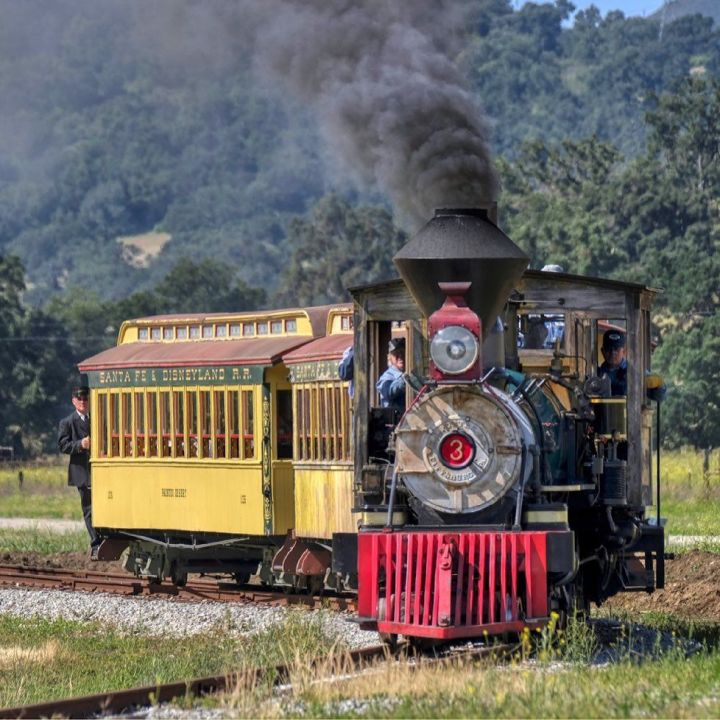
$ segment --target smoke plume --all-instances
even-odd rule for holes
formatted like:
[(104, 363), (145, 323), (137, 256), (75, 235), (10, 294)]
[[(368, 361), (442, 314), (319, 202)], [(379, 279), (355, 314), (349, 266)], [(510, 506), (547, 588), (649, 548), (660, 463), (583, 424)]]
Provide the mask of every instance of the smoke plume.
[(261, 73), (279, 89), (291, 93), (312, 107), (334, 155), (346, 171), (365, 184), (376, 186), (390, 197), (400, 221), (414, 226), (427, 221), (436, 207), (476, 206), (480, 202), (496, 199), (498, 184), (488, 148), (488, 132), (476, 102), (465, 87), (462, 76), (445, 52), (453, 42), (452, 26), (463, 13), (454, 13), (463, 3), (426, 0), (265, 0), (261, 3), (248, 3), (247, 23), (253, 23), (256, 36), (256, 62)]

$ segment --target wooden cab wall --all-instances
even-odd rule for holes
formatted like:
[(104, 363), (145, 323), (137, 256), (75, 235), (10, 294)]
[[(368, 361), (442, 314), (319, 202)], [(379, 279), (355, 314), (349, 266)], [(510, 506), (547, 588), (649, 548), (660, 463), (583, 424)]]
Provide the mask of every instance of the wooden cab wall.
[(547, 374), (553, 355), (553, 349), (530, 349), (519, 347), (517, 332), (519, 313), (530, 313), (563, 316), (564, 340), (561, 350), (564, 371), (577, 373), (579, 377), (596, 375), (602, 331), (609, 321), (616, 320), (624, 323), (628, 366), (627, 415), (628, 466), (627, 471), (628, 501), (635, 506), (652, 505), (651, 461), (653, 409), (645, 394), (645, 374), (651, 370), (651, 308), (655, 297), (659, 291), (639, 284), (560, 273), (527, 270), (524, 274), (508, 304), (505, 317), (506, 332), (506, 359), (509, 366), (531, 374)]

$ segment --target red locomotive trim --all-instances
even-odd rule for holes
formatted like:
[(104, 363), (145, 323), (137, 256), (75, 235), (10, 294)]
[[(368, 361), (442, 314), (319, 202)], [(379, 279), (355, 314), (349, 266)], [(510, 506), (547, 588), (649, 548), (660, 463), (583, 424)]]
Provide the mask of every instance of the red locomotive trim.
[(435, 638), (469, 637), (539, 626), (547, 623), (548, 607), (547, 568), (547, 532), (401, 531), (362, 531), (358, 537), (358, 566), (359, 580), (358, 613), (365, 623), (374, 620), (380, 632)]

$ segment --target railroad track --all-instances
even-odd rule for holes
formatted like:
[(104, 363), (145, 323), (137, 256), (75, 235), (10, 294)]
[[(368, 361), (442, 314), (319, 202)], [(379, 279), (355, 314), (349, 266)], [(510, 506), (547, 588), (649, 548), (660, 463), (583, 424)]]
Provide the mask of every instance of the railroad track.
[(97, 571), (80, 571), (57, 568), (44, 568), (15, 565), (0, 565), (0, 587), (19, 587), (107, 593), (123, 595), (172, 598), (182, 601), (212, 600), (220, 602), (245, 602), (281, 606), (297, 605), (313, 609), (325, 608), (337, 611), (355, 611), (355, 598), (333, 595), (320, 595), (291, 594), (247, 585), (236, 585), (215, 580), (194, 580), (181, 587), (171, 584), (163, 584), (133, 577), (127, 574)]
[[(259, 668), (239, 673), (232, 673), (166, 684), (148, 686), (9, 708), (0, 708), (0, 720), (7, 718), (27, 718), (60, 717), (83, 718), (118, 714), (181, 698), (198, 697), (235, 688), (240, 683), (252, 687), (272, 677), (274, 687), (283, 686), (286, 690), (293, 670), (289, 665), (279, 665), (269, 668)], [(518, 646), (514, 644), (498, 644), (487, 646), (476, 646), (431, 657), (413, 655), (416, 667), (425, 667), (429, 664), (455, 662), (460, 659), (505, 658)], [(340, 679), (347, 680), (353, 671), (357, 673), (362, 672), (375, 660), (390, 659), (391, 655), (386, 645), (378, 645), (347, 652), (338, 658), (338, 666), (342, 667), (341, 678), (330, 677), (318, 679), (318, 682), (332, 682)], [(307, 665), (313, 669), (332, 666), (332, 659), (326, 657), (310, 661)]]

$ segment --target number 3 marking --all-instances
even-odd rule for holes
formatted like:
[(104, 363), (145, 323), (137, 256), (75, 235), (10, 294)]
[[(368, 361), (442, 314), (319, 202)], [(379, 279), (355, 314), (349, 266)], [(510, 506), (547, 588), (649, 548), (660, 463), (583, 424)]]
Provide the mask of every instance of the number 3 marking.
[(450, 459), (454, 462), (459, 462), (463, 457), (463, 446), (462, 442), (458, 439), (451, 440), (451, 450)]

